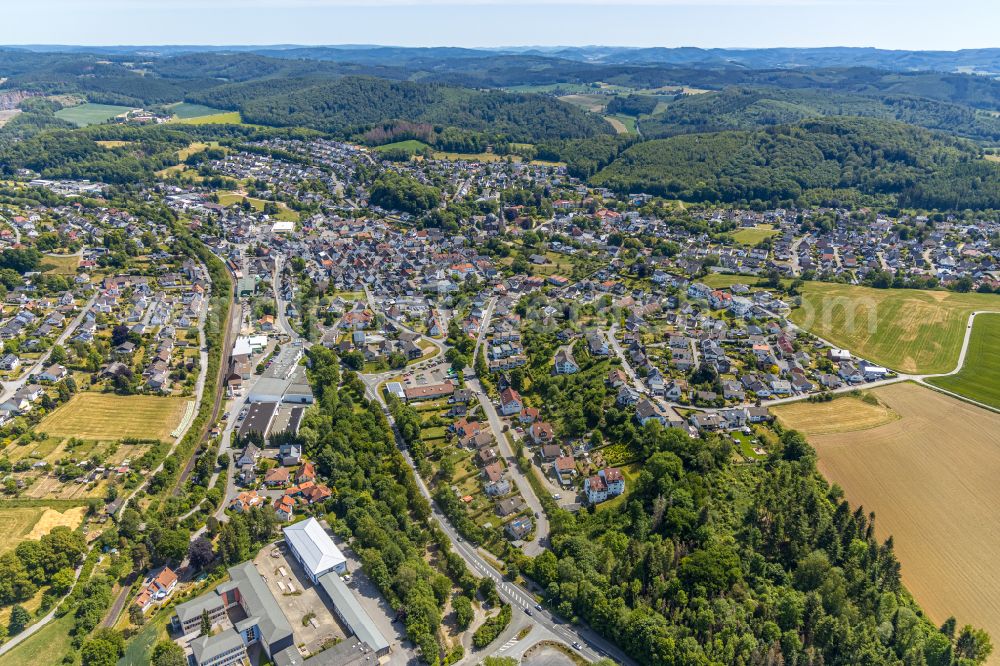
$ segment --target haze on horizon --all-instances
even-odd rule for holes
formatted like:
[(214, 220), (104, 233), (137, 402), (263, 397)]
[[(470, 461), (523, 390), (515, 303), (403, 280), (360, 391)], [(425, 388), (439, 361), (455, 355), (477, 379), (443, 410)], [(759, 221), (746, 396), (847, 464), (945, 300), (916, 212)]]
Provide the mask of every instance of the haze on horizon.
[(35, 0), (6, 2), (0, 30), (0, 44), (153, 45), (378, 44), (382, 45), (487, 47), (545, 45), (687, 46), (740, 48), (845, 46), (921, 50), (951, 50), (1000, 46), (994, 26), (1000, 25), (1000, 3), (990, 0), (744, 0), (629, 0), (620, 3), (607, 0), (438, 0)]

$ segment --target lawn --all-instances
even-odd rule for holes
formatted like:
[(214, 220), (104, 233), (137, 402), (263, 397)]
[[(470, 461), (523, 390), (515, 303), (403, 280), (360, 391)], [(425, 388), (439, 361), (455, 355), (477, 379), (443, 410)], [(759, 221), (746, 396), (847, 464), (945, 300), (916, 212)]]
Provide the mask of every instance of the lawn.
[(62, 109), (56, 112), (56, 117), (80, 126), (84, 126), (103, 123), (123, 113), (130, 111), (132, 107), (87, 103)]
[(180, 120), (186, 120), (208, 116), (228, 113), (223, 110), (210, 107), (203, 105), (183, 102), (178, 104), (167, 107), (174, 115), (174, 117)]
[(746, 275), (735, 275), (720, 273), (709, 273), (699, 281), (710, 287), (717, 289), (728, 288), (735, 284), (744, 284), (750, 286), (756, 285), (764, 279), (758, 276)]
[(176, 428), (185, 412), (187, 399), (179, 397), (133, 396), (121, 396), (109, 393), (84, 392), (74, 395), (72, 399), (44, 418), (36, 429), (42, 433), (57, 436), (102, 440), (116, 440), (124, 438), (156, 439), (169, 442), (171, 432)]
[(118, 666), (139, 666), (151, 663), (152, 651), (156, 643), (168, 637), (166, 627), (172, 615), (173, 610), (162, 610), (148, 620), (142, 628), (126, 645), (125, 653), (118, 662)]
[(71, 640), (70, 631), (73, 627), (74, 619), (72, 614), (67, 614), (61, 618), (55, 619), (2, 657), (3, 666), (51, 666), (62, 663), (63, 657), (71, 653)]
[(778, 234), (778, 230), (774, 229), (773, 225), (768, 224), (764, 224), (751, 228), (742, 228), (731, 234), (735, 242), (745, 245), (754, 246), (766, 239)]
[(1000, 337), (1000, 314), (982, 314), (975, 317), (971, 338), (962, 370), (955, 375), (928, 379), (931, 384), (983, 403), (1000, 408), (1000, 346), (996, 345)]
[(878, 427), (899, 419), (899, 415), (883, 403), (879, 402), (873, 394), (868, 394), (867, 398), (843, 395), (829, 402), (811, 403), (806, 400), (772, 406), (771, 410), (783, 427), (800, 431), (807, 436), (812, 435), (852, 432)]
[(953, 370), (956, 364), (970, 313), (975, 310), (1000, 310), (999, 295), (924, 290), (879, 289), (839, 284), (808, 282), (803, 286), (802, 307), (795, 309), (790, 318), (801, 327), (861, 357), (901, 372), (939, 374)]
[(901, 567), (902, 581), (933, 623), (940, 624), (953, 615), (960, 626), (970, 622), (995, 636), (1000, 635), (1000, 577), (996, 576), (996, 553), (1000, 551), (1000, 514), (995, 510), (1000, 498), (1000, 416), (913, 383), (899, 383), (872, 391), (901, 417), (879, 427), (854, 432), (812, 436), (808, 439), (817, 451), (819, 471), (842, 488), (852, 507), (864, 506), (864, 512), (875, 511), (875, 534), (880, 542), (891, 535)]
[(41, 264), (46, 273), (54, 274), (69, 275), (75, 274), (80, 262), (80, 255), (73, 254), (62, 256), (44, 255)]

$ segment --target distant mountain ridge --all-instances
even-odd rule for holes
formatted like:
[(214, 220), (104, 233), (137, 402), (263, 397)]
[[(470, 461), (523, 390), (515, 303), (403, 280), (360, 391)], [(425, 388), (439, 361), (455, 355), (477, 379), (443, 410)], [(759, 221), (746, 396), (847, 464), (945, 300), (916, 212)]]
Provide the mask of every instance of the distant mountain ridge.
[(57, 45), (0, 45), (0, 49), (45, 53), (81, 53), (123, 55), (145, 54), (163, 57), (191, 53), (254, 53), (278, 57), (376, 64), (396, 64), (413, 59), (490, 58), (499, 55), (530, 55), (595, 64), (669, 65), (687, 67), (760, 69), (764, 68), (869, 67), (894, 71), (931, 71), (1000, 74), (1000, 48), (965, 49), (954, 51), (919, 50), (892, 50), (869, 47), (817, 47), (803, 48), (783, 47), (746, 49), (736, 48), (581, 46), (467, 48), (463, 47), (409, 47), (374, 45), (326, 45), (318, 46), (283, 44), (279, 45), (125, 45), (91, 46)]

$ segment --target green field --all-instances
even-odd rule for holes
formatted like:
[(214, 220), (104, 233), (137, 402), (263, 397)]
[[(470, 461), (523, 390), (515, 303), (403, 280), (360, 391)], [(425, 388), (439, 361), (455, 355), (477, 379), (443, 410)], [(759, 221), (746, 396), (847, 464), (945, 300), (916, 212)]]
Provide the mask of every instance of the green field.
[(242, 124), (242, 118), (237, 110), (232, 112), (220, 112), (211, 114), (185, 118), (181, 117), (177, 117), (171, 121), (176, 123), (197, 125), (208, 124)]
[(187, 399), (178, 397), (138, 396), (121, 396), (109, 393), (86, 392), (77, 394), (43, 419), (36, 430), (47, 435), (111, 441), (126, 438), (152, 439), (171, 441), (170, 434), (179, 424), (185, 412)]
[(84, 126), (103, 123), (116, 116), (131, 110), (131, 107), (89, 103), (64, 108), (56, 112), (56, 117), (80, 126)]
[(927, 379), (928, 383), (980, 402), (1000, 408), (1000, 348), (996, 345), (1000, 337), (1000, 314), (981, 314), (975, 318), (968, 349), (962, 370), (954, 376)]
[(732, 234), (734, 241), (744, 245), (754, 246), (766, 239), (778, 234), (778, 230), (774, 229), (773, 225), (765, 224), (750, 228), (742, 228)]
[(176, 118), (184, 120), (228, 113), (226, 111), (198, 104), (182, 102), (178, 104), (167, 107), (173, 114)]
[(71, 653), (71, 637), (70, 632), (74, 624), (73, 614), (68, 614), (49, 623), (33, 635), (4, 655), (0, 661), (6, 666), (49, 666), (61, 663), (64, 656)]
[(636, 118), (625, 114), (612, 114), (604, 117), (615, 129), (619, 134), (637, 134)]
[(808, 282), (802, 288), (802, 307), (794, 309), (790, 318), (801, 327), (861, 357), (904, 373), (940, 374), (953, 370), (958, 358), (969, 314), (976, 310), (1000, 311), (1000, 295), (924, 290), (880, 289), (838, 284)]
[(402, 150), (412, 155), (421, 153), (430, 147), (419, 140), (411, 139), (382, 145), (375, 147), (375, 152), (385, 152), (395, 150)]

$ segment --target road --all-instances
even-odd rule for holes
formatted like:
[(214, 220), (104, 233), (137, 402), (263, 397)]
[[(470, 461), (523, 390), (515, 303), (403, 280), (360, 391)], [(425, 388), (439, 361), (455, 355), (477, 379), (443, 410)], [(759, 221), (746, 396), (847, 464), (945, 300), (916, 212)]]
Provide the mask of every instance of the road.
[(608, 334), (609, 345), (614, 353), (619, 359), (621, 364), (621, 368), (628, 378), (637, 392), (644, 394), (647, 392), (645, 387), (639, 379), (629, 362), (621, 346), (616, 337), (618, 323), (614, 322), (610, 328)]
[[(534, 610), (535, 598), (528, 590), (506, 579), (473, 547), (462, 539), (433, 503), (430, 492), (423, 480), (417, 472), (416, 467), (398, 431), (382, 396), (369, 389), (369, 397), (379, 402), (394, 432), (399, 449), (413, 471), (420, 493), (433, 505), (432, 518), (449, 538), (453, 549), (466, 561), (473, 573), (479, 577), (488, 576), (495, 581), (498, 594), (502, 600), (513, 606), (515, 616), (525, 616), (524, 608), (532, 608), (531, 620), (537, 626), (560, 641), (570, 644), (577, 642), (581, 644), (580, 655), (592, 662), (606, 656), (625, 666), (635, 666), (634, 662), (618, 648), (589, 628), (570, 625), (546, 610)], [(460, 663), (477, 663), (485, 654), (467, 655)], [(489, 647), (493, 650), (502, 647), (498, 640)], [(523, 617), (517, 620), (523, 627)], [(505, 634), (513, 629), (509, 628)]]
[(536, 495), (526, 474), (518, 467), (516, 457), (503, 430), (503, 424), (492, 401), (484, 391), (477, 377), (466, 381), (466, 386), (474, 391), (485, 413), (493, 435), (497, 441), (501, 454), (507, 462), (507, 471), (514, 482), (515, 486), (529, 508), (534, 513), (535, 535), (532, 540), (523, 543), (522, 549), (528, 556), (536, 556), (545, 550), (545, 546), (549, 543), (549, 524), (542, 503)]
[[(30, 369), (26, 370), (19, 379), (3, 383), (3, 393), (0, 397), (0, 402), (4, 402), (27, 383), (30, 377), (44, 369), (51, 354), (52, 347), (44, 352)], [(52, 346), (62, 346), (79, 326), (98, 298), (100, 291), (96, 289), (94, 294), (86, 303), (80, 312), (57, 338)]]

